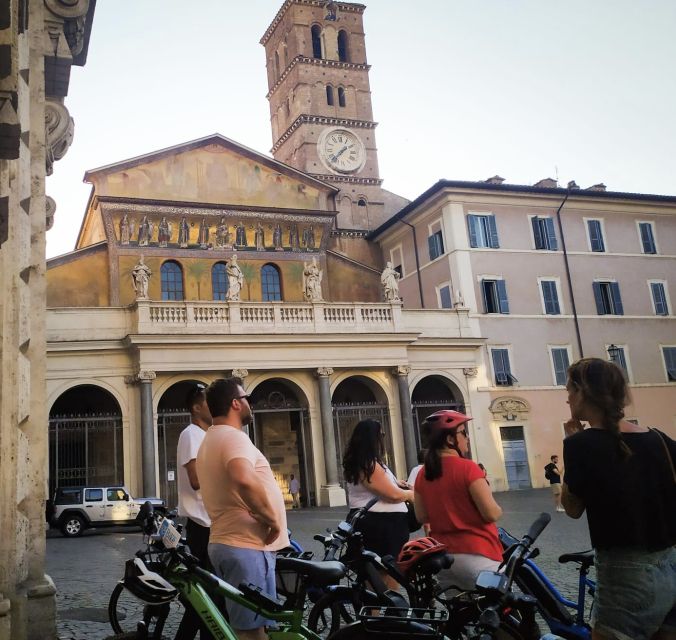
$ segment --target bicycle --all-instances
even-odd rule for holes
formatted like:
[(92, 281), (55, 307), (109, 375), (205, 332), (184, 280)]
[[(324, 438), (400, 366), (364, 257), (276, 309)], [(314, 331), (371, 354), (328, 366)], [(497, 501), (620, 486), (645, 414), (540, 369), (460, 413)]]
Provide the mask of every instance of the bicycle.
[[(163, 632), (171, 604), (180, 596), (187, 605), (194, 608), (216, 640), (237, 640), (235, 633), (208, 594), (217, 594), (228, 600), (235, 602), (275, 622), (277, 627), (268, 631), (270, 640), (321, 640), (319, 636), (303, 625), (303, 608), (307, 586), (312, 585), (319, 587), (337, 583), (344, 575), (345, 569), (340, 562), (315, 562), (294, 558), (278, 558), (284, 569), (296, 571), (300, 585), (294, 600), (283, 604), (253, 585), (243, 584), (236, 588), (200, 567), (197, 559), (188, 552), (180, 537), (180, 532), (169, 518), (155, 518), (151, 505), (144, 505), (144, 533), (147, 538), (147, 546), (126, 563), (125, 576), (114, 589), (109, 605), (109, 619), (117, 640), (164, 640)], [(135, 620), (126, 620), (119, 610), (119, 595), (130, 590), (143, 604), (141, 615)], [(130, 623), (124, 629), (123, 623)]]
[[(533, 553), (516, 572), (515, 581), (521, 591), (536, 598), (538, 611), (551, 631), (567, 640), (591, 640), (591, 628), (586, 618), (586, 594), (594, 598), (596, 586), (594, 581), (589, 576), (590, 568), (594, 566), (594, 550), (564, 554), (559, 557), (560, 564), (576, 563), (578, 573), (577, 602), (565, 598), (533, 560), (537, 553)], [(506, 549), (518, 541), (501, 527), (499, 534), (502, 545)]]

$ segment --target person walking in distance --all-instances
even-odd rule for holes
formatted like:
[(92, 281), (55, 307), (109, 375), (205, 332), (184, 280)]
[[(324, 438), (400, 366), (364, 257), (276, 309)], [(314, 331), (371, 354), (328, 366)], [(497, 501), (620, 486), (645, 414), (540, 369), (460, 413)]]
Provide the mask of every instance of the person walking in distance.
[[(213, 424), (207, 432), (197, 457), (197, 470), (204, 504), (211, 521), (209, 556), (217, 575), (231, 584), (251, 583), (276, 598), (275, 569), (275, 552), (289, 545), (284, 498), (265, 456), (257, 449), (242, 428), (253, 420), (248, 396), (239, 377), (215, 380), (206, 390), (206, 398)], [(266, 639), (265, 626), (272, 622), (231, 601), (227, 601), (226, 606), (230, 622), (240, 640), (262, 640)]]
[[(196, 458), (207, 429), (211, 426), (211, 416), (206, 402), (205, 385), (196, 383), (191, 388), (186, 397), (186, 405), (190, 412), (191, 422), (180, 434), (177, 447), (178, 514), (187, 518), (186, 529), (186, 540), (192, 554), (200, 559), (200, 566), (210, 571), (212, 570), (208, 555), (209, 534), (211, 522), (204, 506), (200, 491), (200, 485), (196, 469)], [(213, 637), (192, 607), (187, 606), (176, 636), (180, 640), (193, 640), (199, 628), (201, 640), (209, 640)]]
[(561, 504), (562, 486), (561, 481), (562, 471), (558, 468), (559, 457), (553, 454), (550, 458), (550, 463), (545, 466), (545, 478), (549, 480), (552, 492), (554, 498), (555, 508), (557, 512), (564, 512), (564, 509)]
[(293, 502), (292, 504), (292, 508), (300, 509), (301, 505), (299, 496), (300, 492), (300, 483), (294, 474), (290, 474), (289, 486), (289, 490), (291, 494)]

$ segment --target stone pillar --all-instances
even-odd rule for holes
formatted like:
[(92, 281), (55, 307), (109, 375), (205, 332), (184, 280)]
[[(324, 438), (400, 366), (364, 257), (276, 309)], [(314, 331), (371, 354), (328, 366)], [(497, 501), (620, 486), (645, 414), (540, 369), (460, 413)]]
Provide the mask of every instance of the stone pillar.
[(410, 396), (410, 391), (408, 381), (408, 376), (411, 370), (410, 366), (405, 366), (399, 365), (392, 370), (397, 380), (403, 439), (405, 452), (407, 474), (417, 463), (417, 447), (415, 435)]
[(320, 500), (321, 506), (342, 506), (346, 504), (345, 492), (338, 483), (339, 481), (336, 449), (332, 410), (330, 387), (330, 378), (334, 369), (327, 367), (319, 367), (316, 372), (319, 388), (322, 434), (324, 449), (326, 484), (321, 487)]
[(155, 437), (155, 426), (153, 417), (152, 396), (152, 382), (156, 377), (155, 372), (141, 370), (137, 377), (140, 384), (141, 406), (141, 438), (142, 458), (143, 492), (144, 497), (153, 497), (157, 495), (156, 480)]

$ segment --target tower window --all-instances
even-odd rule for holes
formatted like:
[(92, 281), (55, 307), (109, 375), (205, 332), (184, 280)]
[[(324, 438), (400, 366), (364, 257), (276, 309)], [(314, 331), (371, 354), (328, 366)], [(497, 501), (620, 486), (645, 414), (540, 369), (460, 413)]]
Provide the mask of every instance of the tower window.
[(313, 25), (311, 29), (312, 43), (313, 57), (319, 59), (323, 58), (322, 57), (321, 32), (321, 28), (317, 25)]
[(360, 198), (358, 201), (357, 205), (363, 207), (367, 206), (367, 203), (365, 199), (364, 198)]
[(346, 105), (345, 92), (344, 88), (340, 87), (338, 89), (338, 98), (339, 106), (341, 107), (345, 107)]
[(327, 105), (332, 106), (334, 105), (334, 97), (333, 88), (331, 85), (327, 85), (326, 88), (326, 93)]
[(339, 61), (346, 62), (348, 61), (348, 36), (346, 31), (342, 30), (338, 32), (338, 40), (337, 38), (338, 46), (338, 51)]
[(161, 265), (161, 288), (162, 300), (184, 300), (183, 275), (181, 267), (177, 262), (172, 261), (168, 261)]

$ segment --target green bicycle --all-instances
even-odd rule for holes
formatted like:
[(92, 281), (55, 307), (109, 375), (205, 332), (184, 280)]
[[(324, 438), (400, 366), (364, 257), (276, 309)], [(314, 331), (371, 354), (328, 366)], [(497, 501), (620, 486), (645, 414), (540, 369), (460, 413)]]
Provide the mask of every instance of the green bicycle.
[[(320, 636), (302, 624), (307, 587), (321, 587), (340, 582), (346, 570), (340, 562), (316, 562), (290, 557), (278, 557), (279, 568), (286, 572), (295, 572), (298, 577), (296, 591), (282, 603), (253, 585), (243, 584), (236, 588), (200, 567), (181, 540), (180, 532), (170, 519), (155, 516), (149, 503), (143, 506), (140, 516), (144, 521), (144, 532), (147, 542), (146, 549), (137, 552), (134, 558), (126, 561), (125, 574), (113, 590), (108, 607), (109, 619), (117, 640), (166, 640), (164, 633), (172, 608), (178, 600), (185, 606), (193, 607), (216, 640), (237, 640), (236, 634), (212, 599), (216, 595), (241, 605), (276, 623), (276, 627), (267, 630), (270, 640), (321, 640)], [(138, 607), (125, 606), (124, 601), (129, 592), (134, 596)]]

